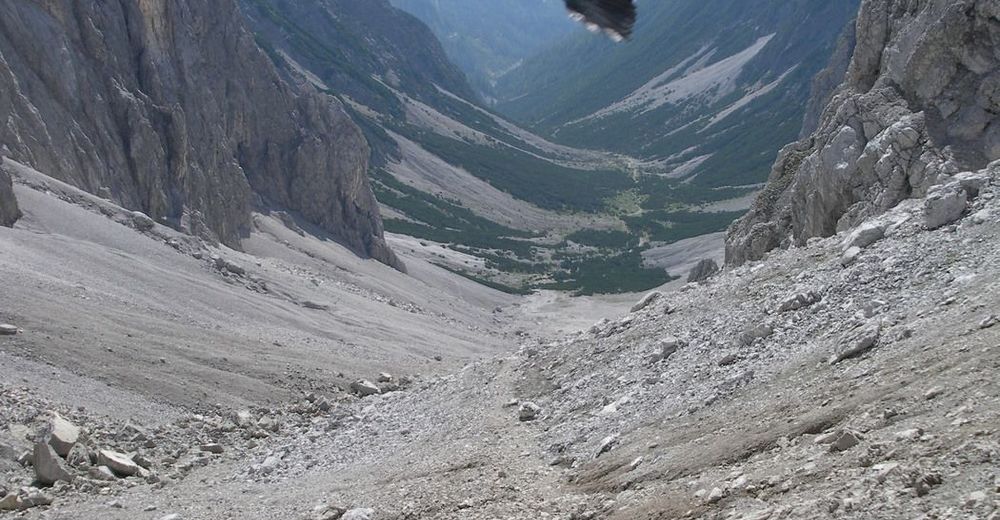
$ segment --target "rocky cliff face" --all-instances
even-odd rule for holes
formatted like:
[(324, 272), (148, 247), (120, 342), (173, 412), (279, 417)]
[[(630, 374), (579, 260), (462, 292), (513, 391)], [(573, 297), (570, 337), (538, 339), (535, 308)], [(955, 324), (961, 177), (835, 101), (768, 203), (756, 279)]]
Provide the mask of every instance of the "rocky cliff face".
[(774, 166), (768, 185), (749, 213), (731, 228), (727, 240), (727, 262), (735, 265), (760, 258), (771, 249), (804, 243), (808, 238), (833, 234), (892, 207), (908, 197), (923, 196), (931, 186), (962, 170), (977, 170), (1000, 158), (1000, 4), (991, 0), (865, 0), (856, 27), (857, 44), (844, 83), (832, 97), (813, 136), (784, 148)]
[(13, 191), (10, 177), (4, 169), (0, 168), (0, 226), (12, 226), (20, 216), (20, 212)]
[(282, 81), (243, 24), (243, 19), (232, 0), (125, 0), (110, 2), (77, 2), (69, 0), (0, 3), (0, 118), (9, 123), (0, 128), (0, 152), (93, 193), (101, 193), (130, 208), (142, 210), (158, 220), (200, 236), (234, 245), (249, 231), (251, 205), (280, 206), (298, 212), (359, 253), (399, 267), (399, 262), (383, 241), (381, 219), (366, 177), (368, 148), (360, 132), (336, 101), (325, 95), (302, 93)]

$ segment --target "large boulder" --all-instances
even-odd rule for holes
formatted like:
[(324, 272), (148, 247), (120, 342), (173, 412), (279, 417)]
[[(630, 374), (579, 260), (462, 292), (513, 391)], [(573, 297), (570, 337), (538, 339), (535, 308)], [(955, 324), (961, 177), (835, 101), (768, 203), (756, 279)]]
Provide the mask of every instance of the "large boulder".
[[(6, 170), (0, 164), (0, 226), (10, 227), (19, 219), (21, 215), (13, 190), (11, 178)], [(0, 158), (0, 162), (2, 162), (3, 158)]]
[(924, 224), (927, 229), (936, 229), (954, 222), (961, 218), (966, 210), (968, 201), (968, 195), (965, 190), (960, 187), (949, 185), (937, 186), (932, 189), (924, 201)]
[(690, 283), (697, 283), (707, 280), (720, 271), (718, 264), (713, 259), (703, 259), (692, 268), (688, 275), (687, 282)]
[(123, 477), (133, 476), (140, 473), (140, 467), (130, 458), (127, 455), (109, 450), (102, 450), (98, 452), (98, 458), (97, 462), (98, 466), (106, 466), (118, 476)]
[(66, 467), (61, 459), (50, 445), (43, 443), (37, 443), (34, 448), (32, 462), (35, 472), (37, 481), (44, 485), (52, 485), (59, 481), (72, 482), (73, 476)]
[(72, 423), (62, 417), (58, 414), (53, 413), (48, 422), (48, 442), (59, 456), (65, 458), (70, 452), (73, 447), (80, 439), (80, 429)]
[(375, 514), (375, 510), (371, 508), (356, 508), (347, 511), (341, 518), (340, 520), (372, 520)]

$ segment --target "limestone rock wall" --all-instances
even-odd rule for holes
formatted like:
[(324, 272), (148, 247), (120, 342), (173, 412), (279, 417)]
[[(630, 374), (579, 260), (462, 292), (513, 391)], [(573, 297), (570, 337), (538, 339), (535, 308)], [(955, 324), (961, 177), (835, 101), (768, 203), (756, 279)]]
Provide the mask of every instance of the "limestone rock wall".
[(248, 30), (233, 0), (114, 0), (96, 3), (70, 0), (0, 1), (0, 121), (0, 153), (91, 192), (106, 194), (117, 202), (180, 229), (235, 246), (249, 231), (253, 204), (295, 210), (362, 255), (402, 267), (384, 241), (381, 220), (366, 175), (369, 152), (362, 134), (332, 97), (299, 90), (283, 82)]
[(855, 51), (843, 83), (827, 105), (814, 134), (785, 148), (779, 155), (766, 188), (746, 216), (732, 225), (727, 236), (727, 264), (736, 265), (760, 258), (771, 249), (805, 243), (811, 237), (828, 236), (889, 209), (908, 197), (923, 196), (931, 186), (960, 171), (980, 169), (1000, 157), (1000, 5), (993, 0), (864, 0), (857, 19)]

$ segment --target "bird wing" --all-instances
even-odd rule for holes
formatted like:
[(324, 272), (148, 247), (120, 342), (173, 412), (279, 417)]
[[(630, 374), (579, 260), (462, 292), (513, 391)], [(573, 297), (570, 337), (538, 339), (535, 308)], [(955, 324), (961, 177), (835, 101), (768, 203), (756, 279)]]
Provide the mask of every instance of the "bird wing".
[(636, 9), (633, 0), (566, 0), (566, 5), (573, 18), (584, 23), (593, 30), (603, 30), (616, 40), (621, 41), (630, 37), (636, 20)]

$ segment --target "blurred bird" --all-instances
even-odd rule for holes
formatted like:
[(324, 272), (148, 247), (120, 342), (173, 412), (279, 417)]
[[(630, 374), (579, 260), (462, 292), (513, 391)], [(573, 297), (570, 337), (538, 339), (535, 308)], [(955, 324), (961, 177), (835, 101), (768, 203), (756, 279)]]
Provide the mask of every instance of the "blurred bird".
[(636, 19), (636, 10), (633, 0), (565, 0), (567, 9), (573, 19), (583, 23), (592, 31), (603, 31), (616, 41), (622, 41), (630, 38)]

